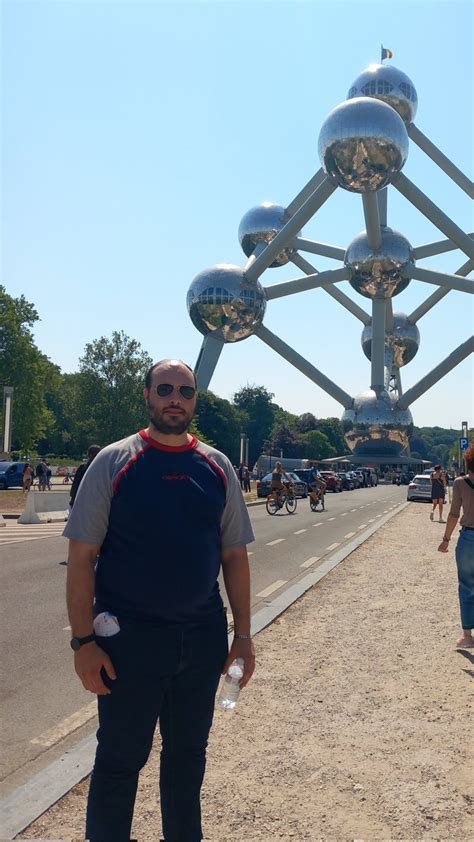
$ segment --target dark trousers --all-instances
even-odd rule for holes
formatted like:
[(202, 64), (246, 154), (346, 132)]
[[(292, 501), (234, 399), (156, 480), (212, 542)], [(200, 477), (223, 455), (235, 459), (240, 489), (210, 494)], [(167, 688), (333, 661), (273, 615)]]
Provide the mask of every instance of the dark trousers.
[(98, 746), (90, 786), (85, 837), (92, 842), (129, 842), (139, 774), (148, 758), (158, 720), (162, 739), (160, 774), (160, 792), (164, 842), (198, 842), (202, 839), (200, 794), (205, 768), (207, 740), (213, 717), (216, 690), (228, 649), (226, 616), (223, 612), (216, 620), (205, 625), (158, 628), (150, 624), (124, 625), (118, 635), (99, 639), (99, 645), (108, 653), (117, 672), (116, 681), (106, 681), (112, 690), (111, 695), (98, 697), (99, 715)]

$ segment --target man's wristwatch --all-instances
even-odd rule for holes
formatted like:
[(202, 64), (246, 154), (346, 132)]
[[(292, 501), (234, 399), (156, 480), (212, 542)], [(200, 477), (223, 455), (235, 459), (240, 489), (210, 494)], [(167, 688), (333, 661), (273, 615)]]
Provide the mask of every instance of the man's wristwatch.
[(92, 642), (96, 640), (95, 633), (81, 638), (79, 637), (73, 637), (70, 642), (70, 646), (74, 651), (78, 651), (84, 645), (88, 643)]

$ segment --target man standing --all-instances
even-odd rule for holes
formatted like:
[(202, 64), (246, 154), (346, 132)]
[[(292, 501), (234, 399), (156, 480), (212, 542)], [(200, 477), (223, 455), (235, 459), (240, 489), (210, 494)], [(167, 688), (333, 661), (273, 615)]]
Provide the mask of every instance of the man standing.
[[(162, 738), (160, 777), (161, 810), (165, 842), (198, 842), (201, 838), (200, 791), (204, 775), (206, 747), (219, 677), (236, 657), (244, 658), (244, 675), (239, 685), (244, 688), (253, 673), (255, 657), (250, 632), (250, 584), (246, 544), (254, 539), (238, 480), (227, 456), (204, 444), (187, 432), (195, 411), (197, 395), (194, 372), (180, 360), (162, 360), (150, 368), (146, 376), (144, 394), (150, 417), (149, 428), (101, 450), (83, 479), (64, 534), (70, 539), (67, 595), (76, 670), (85, 688), (98, 695), (99, 715), (98, 746), (89, 794), (86, 835), (90, 842), (129, 842), (139, 772), (147, 760), (158, 720)], [(221, 564), (235, 629), (234, 640), (228, 654), (227, 623), (217, 580)]]
[(101, 449), (98, 445), (90, 445), (87, 452), (87, 461), (78, 466), (71, 486), (70, 497), (70, 507), (72, 508), (80, 485), (86, 471), (94, 459)]

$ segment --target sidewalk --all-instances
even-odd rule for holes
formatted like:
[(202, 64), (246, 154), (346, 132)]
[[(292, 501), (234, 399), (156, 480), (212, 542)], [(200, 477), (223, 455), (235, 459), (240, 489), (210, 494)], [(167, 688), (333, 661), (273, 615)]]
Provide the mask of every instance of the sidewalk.
[[(217, 711), (208, 751), (208, 767), (203, 793), (203, 823), (207, 840), (241, 842), (284, 840), (460, 840), (474, 839), (473, 798), (472, 679), (474, 675), (474, 651), (455, 651), (459, 623), (454, 548), (445, 556), (436, 551), (444, 525), (429, 522), (429, 506), (412, 504), (390, 521), (256, 638), (258, 666), (253, 680), (242, 695), (235, 713)], [(82, 839), (88, 781), (84, 781), (16, 838), (21, 839)], [(140, 781), (133, 835), (142, 842), (156, 842), (160, 835), (157, 770), (160, 737)]]

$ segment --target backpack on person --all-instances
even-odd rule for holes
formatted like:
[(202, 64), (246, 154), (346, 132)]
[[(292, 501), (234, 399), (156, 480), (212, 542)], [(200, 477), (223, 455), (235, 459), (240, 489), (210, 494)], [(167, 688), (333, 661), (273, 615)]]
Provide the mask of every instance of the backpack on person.
[(39, 478), (43, 476), (44, 470), (43, 464), (42, 463), (38, 463), (35, 470), (35, 477)]

